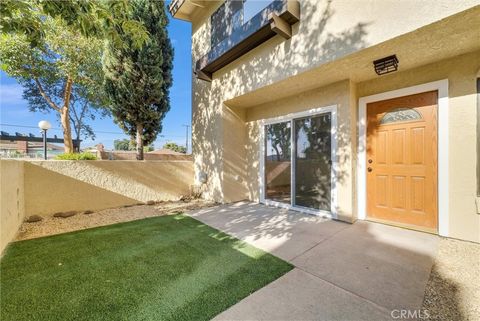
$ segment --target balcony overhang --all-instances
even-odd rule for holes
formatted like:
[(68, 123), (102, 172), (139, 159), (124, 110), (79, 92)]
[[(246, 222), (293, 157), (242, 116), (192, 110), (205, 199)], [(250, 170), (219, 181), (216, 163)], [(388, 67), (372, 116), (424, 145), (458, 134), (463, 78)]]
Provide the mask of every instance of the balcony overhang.
[(172, 0), (168, 7), (169, 12), (174, 18), (182, 20), (190, 21), (190, 17), (193, 12), (198, 9), (203, 9), (207, 7), (213, 3), (212, 1), (204, 0)]
[(229, 36), (220, 42), (205, 55), (196, 62), (195, 71), (198, 78), (208, 81), (212, 81), (212, 74), (235, 60), (266, 41), (278, 34), (286, 39), (292, 37), (292, 25), (300, 20), (300, 6), (298, 1), (284, 0), (278, 0), (273, 2), (260, 12), (236, 30)]
[[(332, 57), (316, 65), (310, 65), (305, 69), (293, 68), (291, 63), (284, 72), (273, 72), (267, 77), (261, 76), (262, 81), (256, 80), (236, 87), (233, 82), (227, 80), (223, 89), (224, 95), (222, 103), (232, 109), (239, 110), (261, 107), (266, 104), (291, 97), (296, 97), (310, 91), (321, 91), (320, 88), (346, 80), (359, 84), (376, 79), (378, 85), (381, 81), (389, 79), (399, 85), (418, 78), (412, 78), (416, 69), (419, 74), (427, 73), (426, 79), (437, 80), (449, 77), (447, 70), (454, 70), (458, 67), (467, 68), (459, 62), (468, 55), (470, 59), (480, 57), (480, 43), (478, 39), (480, 5), (461, 12), (386, 41), (375, 44), (367, 48), (355, 49), (348, 53), (343, 53), (339, 56)], [(395, 53), (400, 63), (398, 71), (384, 76), (379, 76), (375, 71), (372, 65), (373, 60)], [(478, 66), (474, 63), (470, 67), (477, 71)], [(241, 72), (240, 79), (245, 79), (246, 74)], [(257, 69), (249, 69), (249, 73), (255, 73)], [(360, 85), (366, 90), (369, 86)], [(262, 65), (259, 70), (266, 67)], [(256, 117), (254, 112), (251, 117)]]

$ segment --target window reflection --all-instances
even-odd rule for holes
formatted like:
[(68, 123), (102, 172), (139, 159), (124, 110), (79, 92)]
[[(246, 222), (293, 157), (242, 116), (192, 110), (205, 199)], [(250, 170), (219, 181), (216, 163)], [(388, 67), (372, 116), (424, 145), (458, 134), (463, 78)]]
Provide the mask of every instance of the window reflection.
[(284, 122), (265, 126), (265, 138), (266, 136), (265, 147), (266, 151), (265, 155), (265, 167), (266, 199), (268, 199), (280, 202), (291, 203), (291, 126), (290, 122)]
[(251, 19), (258, 13), (268, 6), (272, 1), (270, 0), (244, 0), (243, 7), (243, 19), (244, 23), (250, 20)]
[(294, 120), (295, 136), (295, 195), (294, 204), (300, 206), (328, 211), (331, 211), (331, 171), (332, 167), (331, 152), (331, 112), (313, 117)]

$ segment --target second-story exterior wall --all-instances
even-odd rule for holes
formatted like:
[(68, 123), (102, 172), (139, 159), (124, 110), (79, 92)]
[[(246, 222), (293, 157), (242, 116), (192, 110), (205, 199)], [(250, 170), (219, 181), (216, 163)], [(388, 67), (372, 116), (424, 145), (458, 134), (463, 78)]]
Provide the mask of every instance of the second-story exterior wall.
[[(223, 89), (221, 93), (224, 101), (290, 77), (357, 51), (367, 48), (404, 34), (480, 4), (479, 0), (452, 1), (448, 0), (430, 1), (422, 1), (421, 5), (414, 1), (377, 1), (373, 0), (351, 1), (333, 1), (301, 0), (300, 5), (301, 19), (293, 28), (293, 37), (285, 41), (281, 36), (271, 39), (216, 73), (213, 82), (220, 82)], [(210, 17), (223, 2), (215, 2), (206, 9), (198, 12), (192, 19), (192, 56), (193, 64), (211, 49), (211, 28)], [(195, 86), (199, 83), (194, 81)]]

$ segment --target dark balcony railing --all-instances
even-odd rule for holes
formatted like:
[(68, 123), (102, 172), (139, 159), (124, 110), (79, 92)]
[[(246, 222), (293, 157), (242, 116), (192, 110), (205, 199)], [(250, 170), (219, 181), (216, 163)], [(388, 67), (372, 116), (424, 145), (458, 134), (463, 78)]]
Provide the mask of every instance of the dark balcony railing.
[(186, 1), (184, 0), (172, 0), (168, 7), (168, 9), (173, 18), (174, 17), (176, 13), (183, 4)]
[(251, 19), (235, 30), (228, 36), (217, 44), (204, 56), (197, 61), (195, 66), (197, 77), (204, 80), (211, 81), (213, 73), (235, 60), (264, 42), (278, 34), (286, 38), (291, 37), (291, 26), (300, 20), (300, 15), (299, 3), (297, 1), (281, 0), (274, 1)]

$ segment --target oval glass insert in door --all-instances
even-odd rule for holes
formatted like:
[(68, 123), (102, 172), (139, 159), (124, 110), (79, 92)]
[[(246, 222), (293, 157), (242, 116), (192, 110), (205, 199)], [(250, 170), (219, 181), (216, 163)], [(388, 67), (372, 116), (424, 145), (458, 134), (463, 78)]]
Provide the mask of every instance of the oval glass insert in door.
[(332, 117), (331, 113), (326, 113), (315, 116), (294, 120), (295, 138), (295, 152), (294, 167), (295, 171), (294, 186), (294, 205), (331, 212), (331, 194), (332, 186), (331, 182), (332, 174), (332, 141), (331, 137), (332, 121)]

